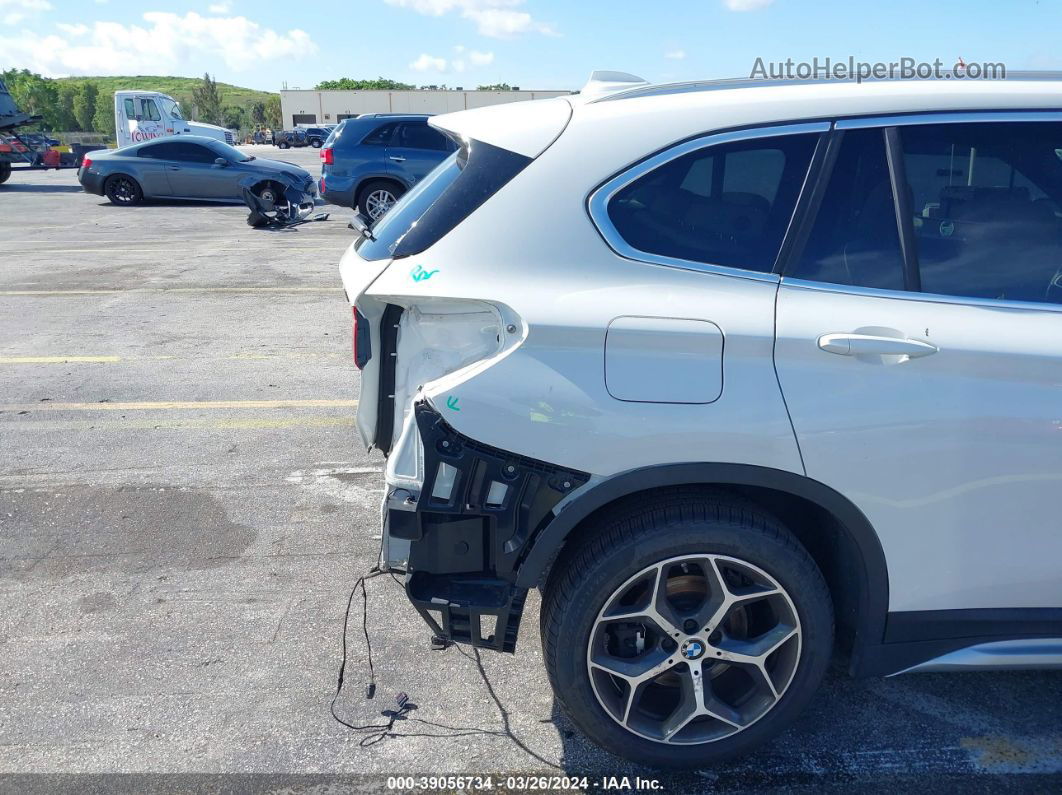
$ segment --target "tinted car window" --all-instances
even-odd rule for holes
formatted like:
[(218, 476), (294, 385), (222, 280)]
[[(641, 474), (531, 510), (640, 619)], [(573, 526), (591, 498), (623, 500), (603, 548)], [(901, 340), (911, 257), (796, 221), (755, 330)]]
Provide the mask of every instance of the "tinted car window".
[(420, 253), (438, 241), (498, 191), (531, 162), (531, 158), (478, 141), (473, 140), (448, 157), (403, 196), (372, 228), (373, 239), (364, 236), (356, 243), (356, 251), (367, 260), (404, 257)]
[(923, 292), (991, 299), (1062, 303), (1062, 123), (1029, 123), (944, 124), (901, 128), (906, 177), (911, 189), (913, 222)]
[(211, 162), (218, 157), (223, 157), (231, 162), (247, 162), (254, 159), (253, 156), (244, 153), (233, 146), (221, 141), (213, 141), (209, 147), (212, 153)]
[(167, 160), (178, 160), (178, 144), (171, 142), (163, 142), (154, 144), (140, 148), (137, 153), (138, 157)]
[(801, 188), (817, 138), (813, 133), (734, 142), (700, 149), (667, 162), (618, 191), (608, 203), (608, 215), (618, 233), (632, 247), (644, 253), (764, 272), (771, 271)]
[(395, 122), (382, 125), (367, 135), (361, 142), (363, 144), (384, 146), (390, 144), (397, 125)]
[(802, 255), (786, 275), (804, 279), (848, 285), (900, 290), (904, 290), (903, 263), (885, 148), (883, 131), (879, 129), (846, 131), (823, 198)]
[(145, 118), (151, 121), (160, 121), (161, 117), (158, 109), (155, 103), (152, 99), (143, 99), (143, 109)]
[(177, 155), (174, 159), (185, 162), (200, 163), (213, 163), (219, 155), (212, 150), (204, 146), (198, 144), (184, 143), (177, 143), (173, 145), (176, 149)]
[(398, 133), (395, 145), (405, 147), (428, 150), (445, 151), (449, 150), (448, 140), (445, 135), (430, 126), (425, 122), (405, 123), (398, 126)]

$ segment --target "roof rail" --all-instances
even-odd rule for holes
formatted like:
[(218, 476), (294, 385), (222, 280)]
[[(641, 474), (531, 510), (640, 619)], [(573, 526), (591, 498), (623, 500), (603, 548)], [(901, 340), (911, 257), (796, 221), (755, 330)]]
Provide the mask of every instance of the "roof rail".
[[(897, 77), (873, 78), (833, 78), (822, 77), (802, 79), (735, 78), (730, 78), (637, 86), (615, 90), (604, 96), (592, 98), (590, 102), (598, 102), (632, 98), (718, 90), (787, 86), (821, 85), (833, 83), (847, 83), (866, 82), (871, 83), (900, 82), (906, 79)], [(1003, 77), (972, 78), (965, 75), (961, 80), (968, 82), (1062, 81), (1062, 71), (1010, 71)], [(911, 82), (950, 80), (956, 76), (951, 70), (941, 72), (940, 77), (912, 79), (905, 78)]]

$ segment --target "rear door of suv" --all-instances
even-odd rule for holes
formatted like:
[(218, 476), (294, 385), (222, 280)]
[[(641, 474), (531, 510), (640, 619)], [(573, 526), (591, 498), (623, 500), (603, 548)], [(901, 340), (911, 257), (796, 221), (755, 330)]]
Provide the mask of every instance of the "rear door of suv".
[(821, 178), (807, 207), (812, 217), (786, 268), (777, 299), (776, 367), (808, 475), (843, 493), (865, 513), (881, 539), (890, 572), (889, 640), (1007, 634), (1020, 622), (1026, 634), (1046, 633), (1062, 613), (1062, 540), (1057, 499), (1062, 479), (1062, 113), (928, 115), (838, 122), (827, 159), (833, 170)]
[(426, 120), (399, 122), (387, 148), (389, 167), (408, 187), (414, 185), (450, 154), (456, 150), (456, 145), (440, 131), (429, 126)]

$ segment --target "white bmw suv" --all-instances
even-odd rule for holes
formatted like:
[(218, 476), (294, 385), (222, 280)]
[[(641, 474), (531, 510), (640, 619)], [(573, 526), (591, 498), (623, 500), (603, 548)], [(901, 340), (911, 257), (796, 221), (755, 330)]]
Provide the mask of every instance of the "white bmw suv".
[(737, 81), (651, 86), (613, 72), (595, 77), (581, 95), (460, 112), (430, 120), (461, 146), (345, 252), (340, 271), (354, 312), (356, 364), (363, 370), (358, 425), (365, 442), (387, 454), (382, 566), (404, 574), (407, 596), (438, 636), (513, 653), (528, 588), (541, 587), (544, 657), (557, 698), (587, 735), (614, 753), (659, 766), (696, 766), (755, 747), (797, 717), (834, 657), (855, 674), (1062, 666), (1062, 526), (1057, 499), (1062, 473), (1062, 84), (1038, 79), (783, 83)]

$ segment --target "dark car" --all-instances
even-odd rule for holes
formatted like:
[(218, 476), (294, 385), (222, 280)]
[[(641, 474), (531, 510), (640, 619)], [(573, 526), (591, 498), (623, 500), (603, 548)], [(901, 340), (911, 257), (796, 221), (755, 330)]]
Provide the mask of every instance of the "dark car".
[(428, 116), (424, 114), (397, 115), (369, 114), (344, 121), (333, 132), (321, 150), (322, 172), (319, 184), (320, 193), (329, 202), (348, 207), (355, 207), (370, 220), (375, 221), (395, 203), (397, 199), (458, 148), (449, 137), (428, 124)]
[(336, 125), (328, 125), (320, 127), (312, 127), (304, 128), (307, 143), (314, 148), (320, 148), (328, 137)]
[(77, 176), (85, 191), (105, 196), (114, 204), (125, 206), (136, 204), (145, 198), (168, 198), (243, 202), (242, 187), (253, 176), (249, 186), (254, 193), (268, 201), (279, 199), (285, 185), (294, 185), (312, 195), (315, 191), (313, 178), (307, 171), (293, 164), (250, 156), (219, 140), (198, 136), (182, 135), (158, 139), (110, 151), (93, 152), (86, 156)]
[(306, 132), (301, 129), (297, 128), (290, 130), (283, 130), (274, 132), (273, 140), (273, 144), (281, 149), (285, 149), (293, 147), (300, 147), (309, 145), (309, 141)]

